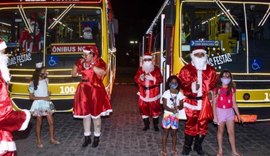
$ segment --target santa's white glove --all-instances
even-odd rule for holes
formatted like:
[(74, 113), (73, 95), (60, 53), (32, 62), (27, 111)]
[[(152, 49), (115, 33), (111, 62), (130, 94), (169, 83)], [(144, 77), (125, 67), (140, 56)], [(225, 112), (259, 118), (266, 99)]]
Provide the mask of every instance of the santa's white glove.
[(147, 75), (146, 74), (145, 79), (149, 80), (154, 81), (155, 78), (151, 75)]
[(144, 81), (145, 76), (143, 75), (145, 74), (141, 74), (140, 76), (140, 80), (143, 81)]

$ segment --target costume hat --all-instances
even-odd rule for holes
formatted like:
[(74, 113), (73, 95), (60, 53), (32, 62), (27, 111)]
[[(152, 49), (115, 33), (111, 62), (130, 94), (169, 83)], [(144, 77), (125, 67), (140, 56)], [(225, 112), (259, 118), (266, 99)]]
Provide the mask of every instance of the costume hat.
[(202, 47), (196, 47), (196, 48), (192, 50), (192, 54), (202, 53), (206, 54), (207, 53), (205, 49)]
[(151, 54), (149, 53), (145, 53), (143, 57), (143, 59), (152, 59), (153, 58)]
[(36, 68), (42, 68), (43, 64), (42, 62), (38, 62), (37, 64), (36, 62)]
[(98, 51), (96, 47), (97, 46), (86, 46), (83, 48), (83, 52), (87, 54), (92, 53), (93, 53), (97, 54), (98, 52)]
[(0, 38), (0, 51), (1, 51), (7, 48), (6, 42)]

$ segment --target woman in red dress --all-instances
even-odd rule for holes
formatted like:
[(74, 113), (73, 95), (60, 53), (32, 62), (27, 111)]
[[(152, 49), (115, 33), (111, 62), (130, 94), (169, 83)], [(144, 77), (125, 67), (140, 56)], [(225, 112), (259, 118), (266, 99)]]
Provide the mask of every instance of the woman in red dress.
[(112, 112), (110, 101), (102, 81), (104, 76), (106, 73), (106, 63), (102, 59), (98, 57), (98, 49), (94, 46), (86, 46), (83, 50), (83, 57), (78, 60), (71, 71), (71, 75), (74, 77), (81, 75), (81, 81), (78, 86), (76, 92), (74, 99), (73, 109), (73, 113), (75, 118), (83, 118), (84, 133), (85, 139), (82, 145), (84, 147), (88, 146), (91, 142), (91, 119), (93, 120), (94, 130), (94, 139), (92, 147), (97, 147), (99, 142), (99, 138), (101, 133), (101, 116), (105, 116)]

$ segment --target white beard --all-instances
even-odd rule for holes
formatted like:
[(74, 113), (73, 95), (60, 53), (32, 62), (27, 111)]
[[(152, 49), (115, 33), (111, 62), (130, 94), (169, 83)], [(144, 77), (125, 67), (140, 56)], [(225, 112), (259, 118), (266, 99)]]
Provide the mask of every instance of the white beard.
[(154, 69), (154, 63), (153, 65), (152, 61), (145, 61), (142, 66), (142, 70), (146, 73), (149, 73), (153, 71)]
[(0, 57), (0, 70), (2, 75), (1, 75), (6, 82), (9, 82), (11, 78), (10, 79), (10, 75), (9, 70), (7, 66), (8, 60), (8, 56), (6, 54), (2, 54), (1, 52)]
[(195, 56), (194, 55), (194, 54), (189, 55), (191, 56), (192, 62), (196, 69), (199, 70), (204, 70), (207, 64), (207, 55), (203, 56), (205, 57), (199, 58)]
[(83, 34), (83, 38), (86, 39), (93, 39), (92, 33), (90, 32), (84, 32)]

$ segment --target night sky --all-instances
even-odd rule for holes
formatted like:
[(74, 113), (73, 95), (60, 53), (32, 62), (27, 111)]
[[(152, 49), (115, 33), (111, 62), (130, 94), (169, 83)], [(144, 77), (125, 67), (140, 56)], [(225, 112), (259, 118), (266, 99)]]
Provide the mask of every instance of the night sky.
[[(118, 59), (121, 59), (125, 57), (126, 52), (133, 49), (135, 51), (138, 47), (138, 46), (134, 49), (129, 43), (130, 40), (138, 40), (138, 42), (141, 42), (143, 34), (145, 33), (152, 22), (154, 18), (158, 12), (164, 1), (165, 0), (111, 0), (112, 6), (114, 13), (115, 18), (117, 18), (119, 23), (119, 33), (116, 37), (116, 41), (117, 55)], [(120, 64), (122, 62), (116, 61)]]

